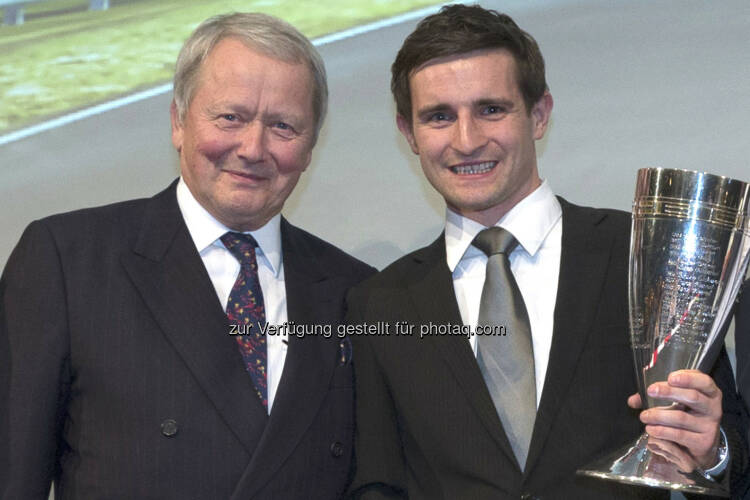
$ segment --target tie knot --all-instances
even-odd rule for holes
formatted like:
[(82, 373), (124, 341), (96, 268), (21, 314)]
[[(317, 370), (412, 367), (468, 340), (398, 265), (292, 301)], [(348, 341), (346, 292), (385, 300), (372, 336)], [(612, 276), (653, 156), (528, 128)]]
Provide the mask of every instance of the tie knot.
[(252, 235), (234, 232), (228, 232), (223, 235), (220, 238), (222, 242), (230, 253), (239, 261), (241, 265), (252, 262), (255, 258), (255, 247), (258, 246), (256, 241)]
[(518, 242), (511, 233), (504, 229), (499, 227), (493, 227), (482, 230), (473, 241), (473, 245), (485, 253), (488, 257), (495, 254), (504, 254), (508, 256), (516, 246)]

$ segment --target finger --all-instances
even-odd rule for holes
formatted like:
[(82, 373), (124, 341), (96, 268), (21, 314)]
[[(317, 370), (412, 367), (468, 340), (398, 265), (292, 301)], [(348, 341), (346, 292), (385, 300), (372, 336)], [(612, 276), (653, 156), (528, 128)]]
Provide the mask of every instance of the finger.
[(679, 370), (671, 373), (668, 377), (668, 384), (673, 387), (687, 388), (696, 390), (711, 398), (716, 396), (721, 397), (721, 391), (710, 376), (697, 370)]
[(647, 448), (653, 453), (676, 465), (680, 471), (687, 473), (691, 472), (696, 469), (697, 465), (695, 461), (686, 450), (676, 444), (669, 441), (659, 439), (649, 436)]
[(649, 425), (661, 426), (684, 430), (695, 433), (718, 432), (719, 420), (699, 414), (663, 407), (657, 407), (642, 411), (639, 417), (644, 424)]
[(682, 429), (665, 426), (646, 425), (645, 429), (649, 436), (666, 441), (670, 441), (677, 445), (682, 446), (703, 468), (710, 468), (716, 464), (718, 455), (718, 442), (719, 438), (718, 433), (697, 433)]
[(630, 408), (639, 409), (643, 407), (642, 402), (639, 394), (636, 393), (628, 397), (627, 403)]
[(714, 392), (713, 396), (709, 396), (703, 392), (692, 388), (675, 387), (668, 383), (662, 382), (652, 384), (648, 388), (648, 395), (653, 398), (666, 400), (681, 404), (690, 409), (691, 411), (714, 417), (720, 417), (721, 413), (721, 391), (717, 389), (718, 392)]

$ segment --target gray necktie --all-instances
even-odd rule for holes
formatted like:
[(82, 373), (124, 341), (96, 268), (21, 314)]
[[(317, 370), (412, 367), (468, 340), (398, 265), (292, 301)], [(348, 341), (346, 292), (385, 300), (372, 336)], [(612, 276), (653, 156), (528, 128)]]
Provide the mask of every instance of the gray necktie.
[(528, 314), (521, 294), (510, 268), (509, 255), (517, 243), (512, 234), (499, 227), (493, 227), (481, 231), (474, 240), (473, 245), (483, 251), (488, 257), (485, 281), (481, 297), (478, 325), (505, 326), (505, 335), (482, 335), (477, 337), (477, 360), (495, 406), (515, 455), (522, 471), (525, 466), (536, 414), (536, 396), (534, 362)]

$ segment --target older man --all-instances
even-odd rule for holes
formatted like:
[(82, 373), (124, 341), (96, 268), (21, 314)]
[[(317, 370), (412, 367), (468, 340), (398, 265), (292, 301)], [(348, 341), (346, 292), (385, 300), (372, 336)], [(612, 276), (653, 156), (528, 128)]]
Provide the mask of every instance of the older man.
[[(407, 322), (417, 326), (413, 334), (358, 338), (355, 343), (357, 396), (356, 474), (352, 490), (361, 498), (458, 499), (496, 499), (540, 498), (563, 499), (664, 498), (666, 492), (576, 476), (576, 470), (639, 435), (645, 425), (660, 453), (678, 455), (682, 461), (735, 478), (742, 462), (734, 459), (730, 472), (721, 444), (722, 393), (712, 378), (697, 371), (682, 371), (650, 387), (648, 393), (685, 404), (684, 411), (652, 409), (639, 413), (626, 404), (636, 388), (628, 335), (626, 290), (630, 217), (626, 213), (580, 207), (554, 196), (550, 185), (539, 177), (534, 143), (544, 136), (554, 102), (545, 82), (544, 61), (535, 41), (507, 16), (475, 6), (452, 5), (423, 20), (403, 44), (392, 67), (392, 86), (397, 108), (397, 126), (419, 158), (425, 175), (447, 204), (445, 232), (434, 243), (402, 258), (350, 293), (350, 322)], [(727, 435), (735, 439), (732, 374), (725, 355), (712, 376), (729, 391), (726, 406)], [(484, 332), (467, 339), (465, 325)], [(632, 395), (630, 406), (639, 407), (638, 397)]]
[(172, 110), (172, 139), (180, 158), (181, 178), (155, 197), (53, 216), (30, 224), (7, 263), (0, 289), (0, 499), (46, 499), (52, 481), (59, 499), (163, 499), (337, 498), (349, 480), (353, 431), (352, 354), (347, 342), (327, 335), (301, 337), (267, 329), (267, 325), (288, 325), (286, 332), (300, 331), (302, 325), (336, 325), (344, 314), (344, 291), (372, 272), (371, 268), (285, 221), (278, 213), (307, 165), (326, 111), (327, 91), (323, 62), (308, 40), (284, 21), (260, 14), (234, 14), (207, 19), (187, 40), (177, 60)]

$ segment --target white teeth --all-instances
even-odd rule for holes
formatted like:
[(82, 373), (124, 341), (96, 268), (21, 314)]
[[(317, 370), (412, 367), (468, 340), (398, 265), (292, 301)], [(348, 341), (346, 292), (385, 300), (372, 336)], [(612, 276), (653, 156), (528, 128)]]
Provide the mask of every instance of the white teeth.
[(475, 174), (480, 174), (488, 172), (495, 166), (495, 162), (484, 162), (477, 164), (471, 165), (455, 166), (450, 168), (452, 172), (460, 175)]

